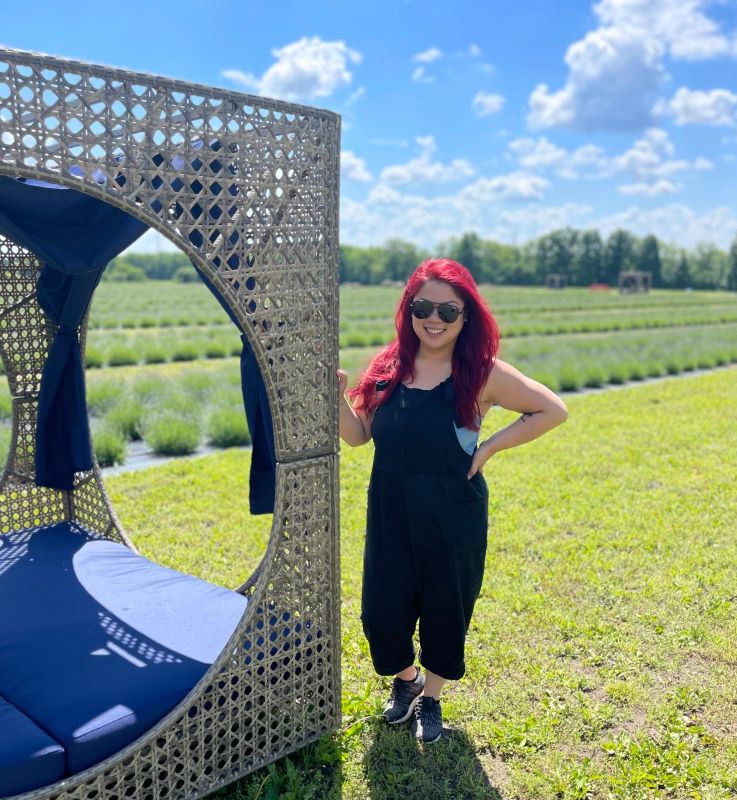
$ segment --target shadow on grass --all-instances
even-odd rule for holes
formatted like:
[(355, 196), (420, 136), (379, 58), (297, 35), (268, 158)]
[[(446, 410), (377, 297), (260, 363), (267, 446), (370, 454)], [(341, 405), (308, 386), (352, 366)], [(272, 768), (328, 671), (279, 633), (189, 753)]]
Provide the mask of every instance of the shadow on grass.
[(379, 719), (369, 722), (371, 743), (364, 758), (364, 771), (372, 800), (406, 800), (411, 797), (426, 800), (502, 800), (502, 795), (490, 782), (476, 755), (472, 742), (463, 730), (444, 728), (441, 740), (425, 746), (415, 741), (408, 724), (392, 726)]

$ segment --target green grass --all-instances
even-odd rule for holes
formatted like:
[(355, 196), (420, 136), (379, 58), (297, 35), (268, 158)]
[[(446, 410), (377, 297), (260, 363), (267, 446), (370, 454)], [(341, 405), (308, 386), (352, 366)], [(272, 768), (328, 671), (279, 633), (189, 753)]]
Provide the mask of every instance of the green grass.
[[(725, 371), (567, 399), (570, 415), (567, 424), (531, 444), (496, 455), (484, 469), (490, 488), (490, 528), (485, 581), (466, 644), (467, 675), (444, 691), (444, 716), (453, 733), (423, 752), (416, 747), (406, 726), (390, 730), (376, 718), (390, 682), (373, 674), (359, 619), (365, 503), (372, 446), (341, 451), (341, 566), (344, 724), (342, 730), (217, 794), (223, 800), (290, 798), (469, 800), (512, 798), (523, 800), (675, 798), (728, 798), (737, 795), (737, 681), (737, 627), (734, 565), (737, 560), (737, 406), (737, 368)], [(230, 452), (112, 478), (107, 482), (116, 510), (143, 553), (163, 563), (233, 587), (241, 583), (258, 563), (269, 534), (270, 517), (249, 518), (243, 508), (250, 453)], [(516, 414), (494, 409), (485, 419), (486, 434), (516, 418)]]

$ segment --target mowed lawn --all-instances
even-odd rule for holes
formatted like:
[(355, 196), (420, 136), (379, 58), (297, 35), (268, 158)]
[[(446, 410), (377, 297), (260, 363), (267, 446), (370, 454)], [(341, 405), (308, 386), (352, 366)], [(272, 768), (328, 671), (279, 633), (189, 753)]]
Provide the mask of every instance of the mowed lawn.
[[(377, 717), (390, 682), (374, 675), (359, 620), (365, 502), (372, 448), (342, 449), (341, 475), (344, 727), (341, 731), (219, 793), (217, 797), (267, 800), (313, 798), (442, 800), (493, 798), (543, 800), (557, 798), (725, 798), (737, 796), (737, 446), (737, 367), (566, 399), (570, 414), (566, 424), (533, 443), (496, 455), (484, 469), (490, 488), (490, 528), (485, 580), (468, 639), (466, 678), (447, 687), (442, 700), (448, 735), (424, 750), (415, 745), (407, 725), (389, 729)], [(117, 512), (144, 553), (161, 562), (235, 587), (257, 562), (268, 538), (269, 520), (244, 514), (249, 453), (234, 451), (108, 479), (107, 484)], [(518, 416), (494, 409), (484, 422), (486, 435)]]

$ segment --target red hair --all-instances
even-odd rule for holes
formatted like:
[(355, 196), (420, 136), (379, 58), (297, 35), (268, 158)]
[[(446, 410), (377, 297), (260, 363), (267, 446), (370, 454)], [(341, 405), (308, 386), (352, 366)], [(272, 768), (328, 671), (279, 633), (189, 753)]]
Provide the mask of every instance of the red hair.
[[(374, 357), (356, 387), (347, 393), (356, 401), (356, 406), (369, 416), (388, 398), (399, 383), (415, 376), (414, 361), (419, 348), (419, 340), (413, 329), (409, 305), (427, 280), (441, 281), (451, 286), (464, 301), (464, 314), (468, 317), (455, 343), (452, 359), (452, 372), (456, 418), (461, 426), (477, 430), (480, 413), (478, 399), (487, 381), (499, 348), (500, 333), (497, 322), (479, 294), (478, 288), (469, 271), (458, 262), (448, 259), (431, 259), (421, 263), (410, 277), (404, 290), (395, 315), (396, 338)], [(380, 381), (387, 382), (383, 391), (377, 391), (376, 384)]]

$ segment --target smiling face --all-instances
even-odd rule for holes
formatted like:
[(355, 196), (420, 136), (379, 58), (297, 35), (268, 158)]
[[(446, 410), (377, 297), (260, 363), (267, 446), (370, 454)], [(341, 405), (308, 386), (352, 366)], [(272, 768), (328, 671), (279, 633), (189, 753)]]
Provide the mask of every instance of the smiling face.
[[(445, 322), (440, 318), (437, 308), (433, 308), (432, 313), (426, 319), (419, 319), (412, 315), (412, 323), (413, 329), (420, 342), (420, 352), (423, 348), (436, 354), (445, 350), (452, 352), (455, 343), (463, 328), (464, 322), (464, 313), (460, 313), (455, 321), (451, 323)], [(425, 282), (412, 300), (426, 300), (435, 304), (448, 303), (454, 304), (462, 312), (465, 304), (461, 296), (447, 283), (431, 279)]]

